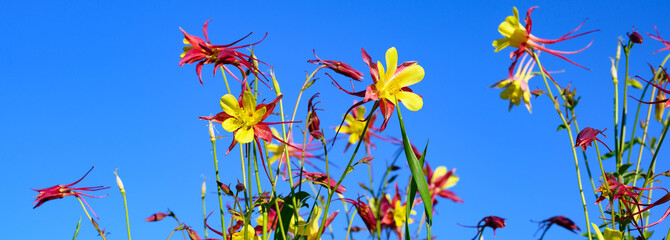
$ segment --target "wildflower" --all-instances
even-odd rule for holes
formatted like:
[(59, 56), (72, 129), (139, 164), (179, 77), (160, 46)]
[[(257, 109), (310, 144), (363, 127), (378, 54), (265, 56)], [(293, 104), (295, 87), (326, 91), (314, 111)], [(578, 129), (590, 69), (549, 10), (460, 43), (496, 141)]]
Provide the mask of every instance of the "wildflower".
[(71, 187), (81, 181), (92, 171), (94, 167), (90, 167), (92, 168), (82, 177), (78, 180), (72, 183), (65, 185), (57, 185), (50, 187), (42, 189), (32, 189), (38, 192), (38, 195), (34, 196), (37, 198), (33, 203), (37, 204), (32, 208), (36, 208), (40, 206), (44, 203), (51, 200), (57, 199), (61, 199), (68, 196), (74, 196), (82, 200), (88, 206), (91, 211), (95, 216), (95, 214), (86, 201), (80, 196), (85, 196), (95, 198), (101, 198), (107, 196), (107, 194), (100, 196), (92, 196), (78, 191), (97, 191), (107, 189), (110, 187), (101, 186), (89, 187)]
[(282, 140), (273, 135), (268, 125), (279, 124), (283, 122), (275, 123), (271, 123), (263, 122), (273, 111), (277, 103), (282, 98), (281, 94), (271, 102), (266, 104), (264, 103), (256, 105), (257, 101), (254, 95), (246, 89), (246, 84), (242, 84), (244, 86), (239, 98), (235, 98), (232, 94), (226, 94), (221, 98), (220, 103), (223, 111), (211, 117), (199, 117), (199, 119), (206, 120), (210, 120), (214, 122), (221, 123), (223, 127), (226, 131), (233, 132), (234, 138), (226, 153), (227, 155), (237, 143), (249, 143), (256, 139), (256, 143), (260, 148), (259, 138), (269, 142), (274, 138), (284, 143)]
[(458, 176), (454, 175), (455, 169), (448, 171), (446, 167), (442, 166), (436, 168), (434, 172), (428, 163), (426, 163), (426, 167), (424, 167), (424, 172), (427, 178), (430, 192), (433, 203), (433, 207), (437, 202), (436, 197), (438, 196), (452, 200), (454, 202), (463, 203), (464, 201), (458, 197), (455, 193), (447, 189), (453, 186), (458, 182), (459, 178)]
[[(662, 114), (665, 109), (666, 108), (670, 107), (670, 99), (665, 96), (665, 94), (670, 94), (670, 90), (664, 88), (658, 84), (653, 83), (646, 80), (638, 76), (635, 76), (639, 79), (655, 87), (659, 90), (655, 101), (649, 102), (642, 101), (636, 98), (629, 95), (632, 98), (642, 103), (649, 104), (655, 104), (655, 116), (658, 121), (662, 121)], [(670, 74), (669, 76), (664, 68), (662, 73), (660, 83), (664, 79), (670, 79)], [(652, 70), (653, 72), (653, 67)]]
[(319, 206), (314, 206), (311, 216), (308, 223), (300, 217), (298, 217), (298, 221), (289, 230), (297, 237), (294, 239), (301, 239), (299, 236), (305, 237), (306, 240), (318, 240), (325, 230), (335, 218), (339, 212), (339, 210), (332, 213), (326, 220), (322, 230), (318, 233), (319, 227), (319, 223), (321, 218), (322, 208)]
[[(316, 184), (333, 189), (337, 185), (337, 181), (329, 177), (325, 174), (323, 173), (313, 172), (309, 172), (303, 171), (302, 174), (306, 179), (311, 181), (315, 184)], [(335, 192), (342, 194), (342, 193), (346, 192), (346, 188), (344, 186), (340, 185), (335, 189)], [(296, 175), (298, 174), (297, 172)]]
[(407, 211), (409, 211), (413, 215), (417, 214), (414, 210), (410, 209), (408, 210), (407, 203), (401, 203), (401, 197), (399, 192), (397, 182), (396, 184), (396, 193), (393, 198), (390, 202), (390, 204), (386, 198), (386, 204), (383, 200), (380, 208), (384, 214), (379, 216), (382, 216), (381, 222), (384, 227), (389, 228), (396, 233), (399, 239), (402, 239), (402, 227), (406, 224), (410, 224), (414, 222), (413, 218), (406, 219)]
[(655, 32), (656, 30), (656, 35), (653, 35), (649, 33), (647, 33), (651, 38), (661, 42), (665, 47), (654, 52), (655, 53), (667, 50), (670, 50), (670, 41), (665, 40), (662, 38), (661, 37), (656, 26), (654, 26)]
[(539, 227), (538, 231), (544, 229), (545, 233), (553, 224), (555, 224), (564, 228), (574, 233), (577, 233), (574, 231), (581, 231), (581, 229), (571, 220), (566, 217), (562, 216), (556, 216), (539, 222)]
[(256, 235), (256, 232), (254, 228), (249, 224), (247, 224), (238, 231), (232, 234), (232, 240), (257, 240), (261, 239), (261, 237)]
[(633, 32), (631, 33), (627, 33), (628, 36), (630, 41), (634, 43), (641, 44), (642, 44), (643, 40), (643, 38), (639, 32), (633, 28)]
[(367, 228), (370, 233), (376, 232), (376, 228), (377, 220), (370, 206), (364, 202), (360, 200), (360, 196), (358, 200), (348, 199), (344, 199), (344, 201), (353, 205), (357, 210), (357, 212), (363, 221)]
[(603, 142), (599, 139), (597, 137), (598, 133), (606, 137), (603, 133), (606, 129), (602, 130), (603, 131), (599, 130), (588, 127), (587, 127), (583, 129), (582, 129), (577, 136), (577, 138), (575, 144), (575, 148), (581, 146), (584, 151), (586, 150), (587, 146), (591, 146), (591, 143), (596, 140), (605, 145), (611, 153), (611, 149)]
[[(565, 52), (567, 51), (559, 51), (546, 48), (543, 44), (552, 44), (585, 35), (600, 30), (595, 30), (571, 36), (570, 35), (580, 29), (584, 22), (578, 26), (578, 27), (557, 39), (544, 39), (536, 37), (531, 34), (532, 24), (531, 13), (536, 7), (531, 7), (527, 12), (525, 20), (525, 26), (520, 23), (518, 11), (515, 6), (513, 9), (514, 16), (509, 16), (499, 25), (498, 30), (504, 37), (493, 41), (493, 46), (497, 52), (509, 46), (517, 49), (510, 54), (510, 57), (513, 61), (509, 69), (509, 78), (513, 78), (513, 71), (518, 60), (524, 53), (529, 53), (533, 50), (543, 51), (567, 61), (575, 65), (588, 70), (588, 69), (570, 60), (562, 55), (569, 54), (573, 54), (581, 52), (590, 46), (592, 42), (588, 44), (585, 48), (575, 51)], [(547, 73), (546, 70), (542, 69)]]
[(320, 65), (324, 66), (338, 73), (353, 79), (359, 81), (363, 78), (363, 74), (349, 65), (345, 63), (340, 61), (330, 60), (321, 60), (316, 54), (313, 49), (314, 55), (317, 60), (308, 60), (309, 63)]
[(218, 181), (217, 180), (217, 184), (219, 187), (224, 193), (225, 194), (230, 196), (234, 196), (234, 195), (230, 189), (230, 186), (228, 185), (226, 185)]
[(525, 62), (528, 55), (524, 55), (514, 76), (511, 78), (504, 79), (497, 82), (490, 87), (494, 87), (504, 89), (500, 94), (500, 98), (506, 100), (510, 100), (509, 109), (511, 112), (512, 107), (520, 104), (522, 100), (528, 111), (532, 113), (532, 109), (530, 101), (531, 96), (531, 92), (529, 89), (528, 83), (531, 78), (536, 75), (532, 70), (535, 65), (534, 61)]
[[(345, 148), (345, 152), (352, 144), (356, 144), (359, 139), (360, 139), (365, 127), (365, 114), (366, 110), (364, 106), (358, 106), (355, 110), (345, 116), (343, 125), (339, 126), (336, 130), (337, 133), (349, 134), (348, 142)], [(365, 132), (365, 136), (360, 140), (364, 143), (368, 153), (371, 152), (371, 148), (376, 148), (373, 142), (372, 144), (371, 137), (373, 136), (382, 140), (387, 140), (369, 130), (379, 130), (374, 125), (377, 115), (373, 114), (368, 125), (368, 131)]]
[(319, 93), (317, 93), (311, 97), (308, 102), (308, 118), (307, 127), (311, 137), (315, 138), (316, 139), (323, 139), (324, 135), (323, 136), (323, 132), (320, 128), (320, 121), (316, 113), (317, 110), (323, 110), (321, 109), (316, 109), (316, 105), (321, 101), (314, 103), (313, 102), (314, 99), (319, 96)]
[(472, 239), (475, 239), (482, 234), (483, 234), (483, 230), (487, 227), (492, 228), (495, 238), (496, 232), (495, 234), (495, 230), (499, 228), (504, 228), (506, 225), (505, 220), (506, 219), (495, 216), (487, 216), (480, 220), (476, 226), (466, 226), (462, 225), (460, 226), (476, 228), (478, 229), (477, 235)]
[(405, 107), (411, 111), (417, 111), (421, 109), (423, 105), (423, 100), (421, 96), (415, 93), (408, 87), (421, 81), (424, 76), (424, 69), (418, 65), (416, 61), (405, 62), (397, 66), (397, 51), (394, 46), (386, 51), (386, 62), (388, 70), (384, 71), (384, 67), (380, 62), (374, 63), (366, 51), (362, 48), (362, 56), (365, 63), (369, 66), (373, 84), (369, 85), (365, 91), (355, 92), (349, 92), (343, 88), (333, 80), (333, 83), (340, 89), (351, 95), (365, 98), (360, 102), (355, 104), (348, 109), (347, 113), (357, 107), (370, 101), (377, 101), (384, 120), (379, 130), (380, 133), (385, 129), (394, 109), (396, 100), (402, 102)]
[(173, 212), (169, 211), (167, 213), (159, 212), (160, 213), (155, 213), (145, 219), (146, 222), (152, 222), (159, 221), (165, 218), (166, 217), (172, 217), (174, 216)]
[[(670, 193), (665, 188), (657, 187), (640, 188), (623, 184), (618, 181), (614, 176), (606, 175), (605, 177), (607, 184), (601, 182), (601, 186), (595, 191), (602, 193), (597, 199), (596, 204), (601, 202), (607, 198), (611, 198), (612, 202), (619, 200), (626, 204), (621, 204), (629, 214), (624, 216), (616, 220), (622, 220), (631, 217), (635, 217), (653, 207), (664, 203), (670, 200)], [(653, 190), (654, 189), (659, 189), (665, 191), (666, 193), (663, 197), (651, 204), (642, 204), (639, 197), (643, 191)], [(659, 223), (665, 219), (670, 213), (670, 207), (661, 218), (661, 219), (646, 226), (637, 226), (637, 221), (630, 221), (639, 229), (650, 227)], [(608, 204), (607, 209), (611, 206)]]
[(225, 65), (231, 65), (239, 69), (243, 75), (243, 79), (246, 79), (245, 68), (249, 70), (255, 75), (260, 72), (256, 66), (247, 59), (258, 60), (235, 50), (255, 45), (263, 41), (266, 37), (255, 43), (238, 46), (232, 46), (235, 44), (248, 37), (251, 33), (244, 37), (230, 44), (224, 45), (214, 45), (209, 42), (207, 26), (211, 19), (205, 22), (203, 26), (203, 33), (205, 40), (187, 33), (182, 29), (180, 29), (184, 35), (184, 44), (189, 45), (183, 49), (184, 51), (181, 55), (180, 66), (197, 62), (196, 71), (201, 84), (203, 84), (201, 73), (202, 68), (204, 64), (209, 64), (214, 63), (214, 75), (218, 67), (222, 67), (227, 72), (239, 80)]

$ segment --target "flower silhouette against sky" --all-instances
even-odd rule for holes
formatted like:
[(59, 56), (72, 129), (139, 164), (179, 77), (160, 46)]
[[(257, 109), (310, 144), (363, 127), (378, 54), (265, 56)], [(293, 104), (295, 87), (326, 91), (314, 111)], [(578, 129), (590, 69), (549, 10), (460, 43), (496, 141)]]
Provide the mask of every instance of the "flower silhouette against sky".
[(82, 196), (94, 198), (102, 198), (108, 195), (98, 196), (92, 196), (78, 191), (96, 191), (103, 190), (109, 188), (104, 186), (86, 187), (72, 187), (81, 181), (92, 171), (94, 167), (90, 167), (92, 168), (82, 177), (78, 180), (72, 183), (65, 185), (56, 185), (51, 187), (40, 189), (32, 189), (39, 193), (34, 197), (38, 198), (33, 202), (37, 204), (32, 208), (36, 208), (48, 201), (56, 199), (61, 199), (68, 196), (74, 196), (82, 200), (88, 207), (95, 216), (95, 212), (91, 208), (86, 201)]

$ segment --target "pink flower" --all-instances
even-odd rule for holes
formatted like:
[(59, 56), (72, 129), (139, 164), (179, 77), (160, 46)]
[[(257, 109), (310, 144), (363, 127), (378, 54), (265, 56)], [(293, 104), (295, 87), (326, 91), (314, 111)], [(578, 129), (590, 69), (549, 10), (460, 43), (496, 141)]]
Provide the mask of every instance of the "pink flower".
[[(323, 173), (311, 172), (302, 171), (302, 176), (316, 184), (333, 189), (337, 185), (337, 181), (333, 180), (335, 179), (330, 178), (325, 174)], [(335, 189), (335, 192), (340, 193), (340, 194), (346, 192), (346, 188), (344, 186), (340, 185)]]
[(495, 216), (487, 216), (482, 219), (476, 226), (468, 226), (460, 225), (466, 227), (477, 228), (478, 232), (474, 239), (475, 239), (482, 234), (483, 234), (483, 230), (487, 227), (493, 228), (494, 236), (495, 238), (495, 230), (499, 228), (504, 228), (506, 225), (505, 220), (506, 219)]
[(92, 168), (82, 177), (78, 180), (70, 184), (64, 185), (57, 185), (50, 187), (42, 189), (32, 189), (38, 192), (37, 199), (33, 202), (37, 204), (33, 207), (35, 208), (39, 207), (44, 203), (51, 200), (63, 198), (67, 196), (75, 196), (83, 200), (93, 213), (95, 216), (95, 214), (86, 201), (80, 196), (85, 196), (95, 198), (102, 198), (108, 195), (98, 196), (93, 196), (77, 191), (97, 191), (109, 188), (104, 186), (86, 187), (71, 187), (81, 181), (92, 171), (94, 167), (90, 167)]
[(246, 79), (245, 67), (258, 77), (259, 69), (249, 60), (255, 60), (265, 64), (265, 63), (235, 50), (255, 45), (263, 41), (266, 37), (255, 43), (238, 46), (232, 46), (252, 34), (251, 33), (244, 37), (232, 43), (225, 45), (214, 45), (210, 43), (207, 29), (210, 19), (205, 22), (203, 26), (203, 33), (205, 40), (187, 33), (180, 28), (185, 38), (183, 43), (190, 45), (184, 48), (179, 65), (189, 64), (197, 62), (196, 71), (201, 84), (203, 84), (201, 73), (202, 68), (204, 64), (209, 64), (214, 63), (214, 67), (213, 72), (216, 73), (218, 67), (222, 67), (226, 71), (234, 77), (239, 80), (225, 65), (231, 65), (239, 69), (243, 75), (243, 79)]
[(175, 215), (170, 211), (166, 213), (163, 213), (161, 212), (153, 214), (145, 219), (146, 222), (152, 222), (159, 221), (169, 216), (169, 217), (173, 217)]
[(323, 60), (319, 58), (316, 54), (314, 49), (314, 55), (318, 60), (308, 60), (308, 62), (313, 64), (322, 65), (338, 73), (351, 78), (358, 81), (363, 79), (363, 74), (349, 65), (345, 63), (340, 61), (330, 60)]
[(654, 27), (656, 32), (656, 35), (653, 35), (649, 33), (647, 33), (651, 38), (661, 42), (665, 47), (654, 52), (655, 53), (667, 50), (670, 50), (670, 41), (665, 40), (662, 38), (661, 38), (660, 34), (657, 29), (655, 25)]
[(357, 210), (357, 212), (363, 221), (367, 228), (370, 233), (374, 233), (376, 230), (377, 219), (375, 217), (373, 212), (369, 205), (364, 202), (360, 200), (360, 196), (358, 200), (348, 199), (342, 199), (348, 203), (352, 204)]
[(308, 121), (307, 126), (310, 136), (314, 138), (315, 139), (323, 139), (324, 135), (323, 132), (320, 127), (320, 121), (316, 113), (317, 110), (324, 110), (322, 109), (318, 109), (316, 108), (316, 104), (320, 103), (320, 101), (313, 103), (314, 99), (319, 96), (319, 93), (314, 94), (309, 100), (308, 105)]
[(582, 129), (577, 136), (577, 138), (575, 144), (575, 148), (581, 146), (584, 151), (586, 150), (587, 146), (591, 146), (591, 143), (596, 140), (605, 145), (611, 153), (611, 149), (603, 142), (599, 139), (597, 137), (598, 134), (602, 135), (606, 137), (603, 133), (606, 129), (602, 130), (603, 131), (599, 130), (588, 127)]
[(574, 233), (577, 233), (574, 231), (580, 231), (581, 229), (571, 220), (566, 217), (562, 216), (556, 216), (539, 222), (540, 227), (537, 231), (544, 229), (545, 233), (553, 224), (555, 224), (564, 228)]

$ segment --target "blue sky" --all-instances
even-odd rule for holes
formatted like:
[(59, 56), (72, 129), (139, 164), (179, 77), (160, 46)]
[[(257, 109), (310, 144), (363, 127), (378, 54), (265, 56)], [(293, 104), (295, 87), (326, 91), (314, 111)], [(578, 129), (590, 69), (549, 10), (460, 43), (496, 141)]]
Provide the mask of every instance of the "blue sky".
[[(530, 222), (564, 214), (586, 230), (566, 131), (555, 132), (560, 121), (547, 98), (533, 99), (533, 114), (529, 114), (521, 105), (507, 112), (508, 103), (499, 98), (500, 90), (486, 88), (507, 75), (509, 49), (495, 54), (490, 42), (500, 37), (497, 27), (516, 5), (524, 17), (529, 6), (541, 6), (533, 13), (533, 35), (556, 39), (588, 18), (582, 30), (601, 30), (551, 47), (560, 50), (577, 50), (594, 40), (592, 47), (569, 58), (591, 69), (586, 71), (550, 55), (543, 55), (543, 64), (552, 71), (566, 70), (554, 76), (562, 84), (572, 83), (582, 97), (578, 110), (580, 127), (608, 128), (606, 142), (613, 147), (612, 92), (609, 57), (614, 55), (617, 39), (636, 26), (646, 41), (633, 49), (630, 74), (649, 77), (647, 63), (658, 65), (666, 53), (651, 54), (663, 46), (645, 35), (656, 25), (662, 36), (670, 36), (670, 27), (667, 23), (668, 2), (658, 1), (641, 4), (569, 1), (426, 2), (415, 3), (397, 2), (297, 2), (293, 4), (256, 2), (203, 2), (165, 1), (158, 5), (147, 2), (78, 2), (26, 1), (2, 3), (0, 23), (5, 34), (3, 39), (2, 80), (0, 103), (3, 107), (0, 181), (5, 182), (2, 225), (9, 229), (4, 235), (13, 238), (70, 237), (82, 211), (73, 197), (50, 202), (33, 210), (34, 189), (73, 182), (93, 165), (97, 166), (80, 186), (112, 185), (105, 198), (89, 200), (113, 240), (126, 238), (122, 198), (115, 188), (113, 170), (118, 168), (127, 189), (133, 237), (140, 239), (165, 238), (175, 226), (171, 222), (145, 223), (143, 218), (168, 208), (176, 212), (180, 219), (201, 230), (200, 186), (203, 174), (208, 180), (207, 209), (217, 206), (207, 123), (196, 118), (220, 112), (218, 100), (226, 91), (220, 74), (213, 78), (207, 65), (203, 72), (204, 87), (198, 83), (193, 65), (178, 67), (183, 37), (178, 27), (200, 37), (203, 22), (211, 18), (209, 36), (214, 43), (228, 44), (253, 31), (246, 43), (260, 39), (266, 31), (269, 36), (256, 47), (257, 56), (273, 66), (285, 94), (285, 103), (290, 110), (306, 73), (316, 67), (306, 62), (315, 48), (321, 58), (341, 60), (363, 72), (366, 78), (356, 88), (370, 84), (369, 71), (359, 56), (362, 47), (376, 60), (382, 60), (386, 49), (396, 46), (400, 61), (416, 60), (426, 70), (426, 77), (412, 89), (423, 96), (424, 106), (418, 113), (402, 108), (410, 137), (420, 145), (430, 139), (428, 160), (433, 166), (456, 168), (461, 180), (452, 190), (465, 200), (464, 205), (442, 201), (436, 207), (434, 236), (470, 239), (476, 230), (459, 227), (456, 223), (473, 225), (480, 219), (491, 214), (507, 218), (507, 228), (498, 230), (497, 239), (531, 238), (537, 224)], [(335, 126), (354, 98), (335, 89), (321, 72), (317, 83), (305, 95), (321, 92), (324, 111), (320, 116), (324, 127)], [(226, 158), (221, 153), (228, 144), (228, 138), (219, 141), (223, 182), (233, 183), (240, 177), (236, 151)], [(395, 146), (379, 142), (375, 151), (376, 181), (385, 162), (390, 162)], [(355, 185), (366, 180), (363, 169), (359, 174), (344, 181), (350, 198), (364, 192)], [(599, 215), (588, 179), (583, 173), (584, 188), (592, 221)], [(343, 140), (331, 150), (331, 161), (343, 166), (347, 161)], [(575, 234), (553, 228), (545, 239), (576, 238)], [(96, 237), (90, 224), (84, 223), (80, 235), (82, 240)], [(384, 135), (400, 135), (394, 115)], [(661, 171), (670, 168), (662, 151), (657, 168)], [(336, 232), (344, 228), (343, 214), (334, 223)], [(544, 88), (540, 78), (530, 81), (530, 88)], [(669, 226), (666, 222), (659, 227), (661, 233)], [(334, 131), (327, 128), (326, 135), (333, 137)], [(304, 101), (298, 110), (307, 109)], [(658, 133), (660, 124), (651, 127)]]

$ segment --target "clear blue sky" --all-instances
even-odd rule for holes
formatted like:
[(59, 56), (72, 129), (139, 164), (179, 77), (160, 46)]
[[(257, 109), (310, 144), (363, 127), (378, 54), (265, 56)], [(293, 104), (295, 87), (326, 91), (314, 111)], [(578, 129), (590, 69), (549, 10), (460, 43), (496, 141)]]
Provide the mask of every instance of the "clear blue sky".
[[(268, 32), (268, 38), (255, 49), (259, 57), (273, 66), (285, 93), (285, 104), (293, 103), (306, 71), (316, 68), (307, 62), (315, 48), (321, 58), (343, 60), (366, 74), (359, 88), (370, 83), (369, 73), (359, 54), (363, 47), (377, 60), (382, 60), (386, 49), (396, 46), (400, 61), (416, 60), (426, 71), (425, 79), (412, 89), (424, 97), (424, 107), (417, 113), (402, 108), (409, 134), (417, 144), (430, 140), (428, 161), (434, 166), (456, 167), (461, 180), (452, 190), (465, 200), (464, 205), (441, 201), (436, 207), (434, 235), (456, 239), (470, 239), (476, 230), (460, 227), (456, 223), (473, 225), (487, 214), (507, 218), (507, 228), (498, 230), (497, 239), (530, 239), (537, 226), (532, 221), (565, 214), (585, 230), (573, 161), (565, 131), (555, 132), (560, 121), (546, 98), (534, 99), (532, 115), (521, 106), (507, 111), (508, 103), (498, 98), (500, 90), (486, 88), (507, 75), (509, 49), (495, 55), (490, 42), (500, 37), (497, 27), (516, 5), (524, 17), (529, 6), (542, 6), (533, 14), (535, 36), (556, 39), (589, 18), (582, 30), (602, 30), (552, 47), (561, 50), (576, 50), (594, 40), (590, 49), (569, 58), (593, 70), (587, 71), (546, 54), (543, 63), (551, 70), (566, 70), (555, 77), (564, 85), (571, 82), (583, 98), (577, 110), (581, 127), (608, 128), (606, 142), (613, 147), (612, 92), (608, 57), (613, 56), (617, 39), (635, 26), (645, 36), (645, 43), (634, 48), (631, 75), (649, 76), (647, 63), (657, 65), (666, 54), (650, 54), (663, 46), (645, 35), (656, 25), (663, 36), (670, 38), (670, 24), (667, 20), (668, 2), (660, 1), (633, 4), (629, 2), (525, 1), (410, 3), (406, 2), (332, 3), (311, 1), (299, 3), (223, 2), (101, 2), (5, 1), (0, 8), (0, 24), (3, 31), (2, 86), (0, 90), (1, 119), (0, 180), (4, 183), (2, 224), (5, 238), (70, 238), (82, 211), (74, 198), (55, 200), (33, 210), (34, 189), (70, 183), (86, 172), (91, 165), (97, 166), (80, 186), (112, 185), (108, 197), (88, 201), (101, 217), (100, 224), (110, 232), (110, 239), (125, 239), (123, 203), (114, 183), (113, 169), (118, 169), (127, 189), (134, 239), (163, 239), (175, 227), (172, 222), (146, 223), (142, 220), (153, 213), (171, 208), (184, 221), (201, 232), (200, 186), (203, 175), (208, 177), (208, 210), (217, 206), (210, 148), (205, 122), (196, 117), (220, 112), (218, 99), (226, 92), (220, 75), (212, 79), (209, 65), (203, 71), (204, 86), (199, 85), (193, 65), (178, 67), (182, 45), (180, 27), (199, 37), (203, 22), (211, 18), (209, 36), (214, 43), (228, 44), (254, 30), (248, 44)], [(321, 73), (320, 80), (306, 95), (321, 91), (324, 111), (321, 116), (323, 127), (335, 126), (353, 98), (335, 89)], [(228, 158), (221, 155), (222, 181), (232, 183), (239, 177), (239, 161), (235, 151)], [(383, 164), (389, 161), (395, 146), (379, 142), (375, 160), (377, 181)], [(585, 173), (584, 186), (592, 221), (599, 215)], [(347, 158), (342, 141), (331, 151), (331, 160), (343, 166)], [(364, 192), (355, 184), (366, 179), (354, 177), (345, 181), (349, 198)], [(552, 229), (545, 239), (577, 238), (566, 230)], [(84, 221), (79, 239), (94, 239), (96, 234), (90, 224)], [(399, 136), (395, 115), (384, 134)], [(660, 153), (658, 170), (668, 170), (667, 153)], [(339, 215), (334, 224), (336, 231), (344, 229), (344, 215)], [(544, 86), (538, 78), (531, 80), (530, 88)], [(229, 141), (219, 141), (221, 153)], [(334, 132), (328, 128), (326, 135), (333, 136)], [(657, 229), (667, 229), (667, 222)]]

